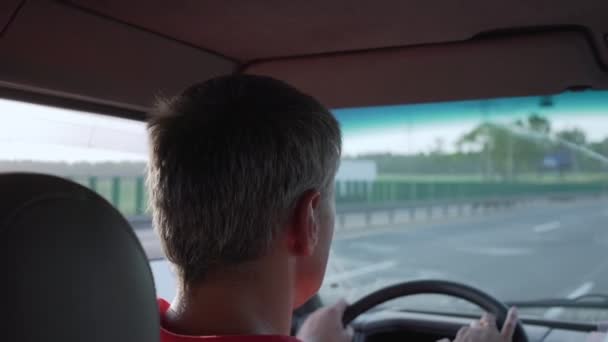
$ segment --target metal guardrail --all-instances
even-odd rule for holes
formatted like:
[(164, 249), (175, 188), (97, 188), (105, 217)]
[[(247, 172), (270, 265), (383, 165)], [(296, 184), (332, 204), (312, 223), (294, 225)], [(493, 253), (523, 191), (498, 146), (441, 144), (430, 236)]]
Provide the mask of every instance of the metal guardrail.
[[(353, 204), (342, 204), (336, 206), (336, 219), (338, 223), (338, 228), (344, 228), (347, 215), (363, 215), (365, 226), (374, 226), (372, 222), (372, 216), (379, 213), (386, 213), (389, 225), (396, 223), (397, 212), (407, 211), (410, 220), (414, 220), (417, 213), (422, 209), (427, 220), (431, 220), (438, 211), (442, 218), (450, 217), (450, 209), (455, 209), (456, 216), (463, 216), (468, 213), (464, 208), (469, 208), (468, 215), (474, 215), (484, 212), (489, 209), (509, 208), (526, 203), (538, 201), (556, 201), (573, 200), (581, 198), (597, 197), (604, 196), (604, 194), (595, 194), (565, 192), (539, 196), (520, 196), (485, 198), (474, 198), (463, 200), (428, 201), (410, 202), (361, 203)], [(146, 215), (130, 216), (129, 220), (135, 229), (148, 229), (152, 226), (151, 217)]]
[(491, 208), (508, 208), (522, 203), (546, 200), (570, 200), (583, 197), (598, 197), (603, 195), (599, 193), (595, 194), (564, 192), (546, 195), (528, 196), (516, 196), (484, 197), (455, 200), (404, 202), (364, 203), (341, 205), (337, 205), (336, 210), (336, 216), (340, 227), (345, 227), (346, 215), (359, 214), (364, 215), (364, 221), (366, 225), (372, 225), (372, 215), (379, 213), (386, 213), (388, 218), (388, 224), (394, 224), (397, 211), (404, 211), (408, 212), (410, 220), (414, 219), (417, 212), (422, 209), (426, 214), (426, 219), (431, 219), (438, 210), (443, 218), (450, 216), (450, 209), (455, 209), (457, 216), (464, 216), (466, 207), (470, 208), (471, 213), (475, 214)]
[[(380, 180), (372, 182), (357, 181), (337, 182), (335, 192), (337, 210), (339, 215), (358, 212), (363, 213), (382, 211), (390, 212), (411, 208), (415, 209), (444, 207), (494, 203), (507, 203), (511, 201), (522, 201), (540, 197), (608, 194), (608, 183), (599, 181), (587, 182), (536, 183), (462, 182), (427, 182), (405, 181), (386, 181)], [(135, 218), (134, 222), (145, 221), (148, 197), (143, 177), (110, 177), (68, 177), (101, 194), (126, 216)]]

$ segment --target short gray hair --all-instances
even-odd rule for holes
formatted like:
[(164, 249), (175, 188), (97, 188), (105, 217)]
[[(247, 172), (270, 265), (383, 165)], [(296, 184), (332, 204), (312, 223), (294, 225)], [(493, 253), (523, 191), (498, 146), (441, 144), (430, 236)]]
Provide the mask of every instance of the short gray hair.
[(291, 212), (299, 197), (308, 190), (317, 190), (325, 197), (334, 192), (331, 188), (338, 167), (341, 150), (341, 133), (338, 123), (332, 114), (315, 99), (280, 81), (267, 77), (247, 75), (233, 75), (216, 78), (190, 87), (177, 97), (159, 102), (152, 114), (148, 125), (151, 155), (148, 170), (148, 180), (154, 224), (160, 235), (166, 257), (176, 266), (180, 279), (186, 283), (203, 279), (208, 272), (219, 266), (225, 266), (251, 260), (263, 255)]

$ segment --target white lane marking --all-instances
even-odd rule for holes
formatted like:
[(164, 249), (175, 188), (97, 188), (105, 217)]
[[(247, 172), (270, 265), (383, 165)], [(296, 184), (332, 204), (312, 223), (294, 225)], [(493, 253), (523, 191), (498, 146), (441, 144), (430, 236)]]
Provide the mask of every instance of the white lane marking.
[[(569, 299), (574, 299), (578, 297), (582, 296), (590, 292), (594, 286), (594, 282), (585, 282), (565, 297)], [(564, 310), (565, 309), (557, 307), (553, 307), (546, 311), (543, 317), (549, 319), (554, 319), (560, 317)]]
[(582, 296), (588, 293), (592, 290), (594, 286), (594, 282), (585, 282), (566, 297), (569, 299), (574, 299), (578, 297)]
[(471, 254), (479, 255), (500, 257), (505, 256), (519, 256), (532, 254), (532, 250), (528, 248), (520, 248), (498, 247), (484, 247), (476, 248), (457, 248), (458, 251)]
[(537, 233), (543, 233), (547, 232), (561, 228), (561, 223), (558, 221), (551, 221), (553, 222), (548, 222), (543, 224), (537, 225), (533, 227), (533, 231)]
[(352, 270), (333, 275), (326, 277), (325, 281), (329, 283), (338, 282), (356, 277), (365, 275), (393, 268), (397, 265), (397, 260), (389, 260), (382, 262), (378, 263), (369, 265)]

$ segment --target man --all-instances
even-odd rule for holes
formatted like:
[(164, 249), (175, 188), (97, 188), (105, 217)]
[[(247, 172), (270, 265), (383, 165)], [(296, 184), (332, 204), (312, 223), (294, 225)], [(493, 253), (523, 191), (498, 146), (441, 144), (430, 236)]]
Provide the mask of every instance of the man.
[[(239, 75), (216, 78), (191, 87), (175, 98), (160, 103), (152, 114), (149, 124), (151, 151), (148, 179), (155, 226), (159, 232), (165, 253), (174, 266), (179, 282), (178, 294), (171, 304), (161, 300), (162, 341), (185, 341), (201, 339), (233, 340), (290, 341), (291, 312), (314, 295), (322, 283), (333, 233), (335, 211), (333, 198), (334, 178), (339, 164), (341, 149), (341, 134), (338, 122), (319, 102), (284, 83), (267, 77)], [(352, 332), (340, 323), (346, 303), (340, 302), (334, 306), (317, 310), (303, 325), (297, 337), (304, 341), (351, 341)]]

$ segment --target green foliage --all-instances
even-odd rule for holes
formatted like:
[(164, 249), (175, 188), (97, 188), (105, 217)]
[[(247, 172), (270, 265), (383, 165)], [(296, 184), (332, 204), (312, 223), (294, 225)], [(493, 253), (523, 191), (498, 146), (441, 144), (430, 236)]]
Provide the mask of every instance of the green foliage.
[(544, 134), (549, 134), (551, 131), (551, 125), (548, 119), (545, 118), (535, 113), (532, 113), (527, 119), (527, 125), (530, 130), (536, 132)]
[(607, 157), (608, 159), (608, 138), (606, 138), (600, 142), (590, 144), (590, 148), (597, 153)]
[[(443, 140), (437, 139), (434, 150), (428, 154), (409, 155), (371, 154), (359, 156), (358, 159), (368, 159), (376, 161), (379, 174), (403, 175), (466, 175), (485, 180), (520, 181), (532, 175), (538, 179), (545, 178), (550, 170), (543, 169), (543, 159), (548, 155), (559, 153), (570, 156), (573, 164), (570, 169), (579, 173), (594, 173), (607, 171), (606, 165), (571, 148), (565, 142), (594, 151), (608, 157), (608, 138), (596, 143), (588, 143), (585, 132), (577, 128), (568, 129), (552, 133), (552, 125), (548, 119), (532, 112), (528, 117), (515, 120), (509, 124), (500, 124), (483, 122), (464, 134), (456, 143), (456, 153), (444, 153)], [(566, 176), (560, 172), (559, 177)]]
[[(538, 137), (549, 134), (551, 130), (551, 124), (547, 119), (536, 114), (531, 114), (526, 121), (520, 119), (513, 122), (511, 126), (491, 123), (482, 123), (463, 135), (457, 143), (457, 147), (461, 149), (468, 146), (479, 150), (483, 160), (483, 173), (488, 178), (496, 175), (505, 180), (514, 180), (519, 173), (538, 170), (541, 161), (547, 150), (547, 142), (539, 141)], [(527, 131), (534, 133), (529, 135), (522, 133)]]
[(482, 174), (480, 162), (481, 155), (476, 152), (466, 153), (442, 154), (436, 153), (412, 155), (382, 154), (368, 154), (362, 155), (353, 159), (359, 159), (374, 160), (377, 165), (378, 173), (382, 175), (387, 174), (405, 174), (409, 175), (414, 174), (434, 175), (447, 174)]
[(586, 134), (581, 130), (577, 128), (572, 128), (574, 129), (568, 129), (557, 133), (556, 135), (558, 138), (574, 144), (583, 146), (586, 145), (587, 141)]

